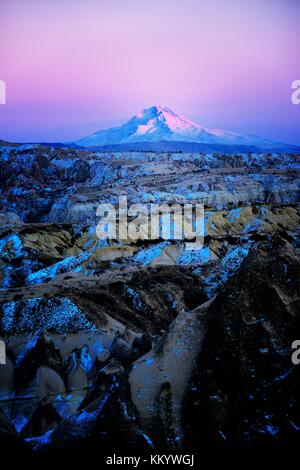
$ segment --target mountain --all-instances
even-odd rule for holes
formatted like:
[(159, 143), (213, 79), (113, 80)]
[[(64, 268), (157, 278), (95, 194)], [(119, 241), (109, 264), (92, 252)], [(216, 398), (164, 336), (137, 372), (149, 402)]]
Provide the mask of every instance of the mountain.
[(75, 144), (86, 147), (121, 146), (126, 144), (141, 144), (137, 147), (145, 147), (146, 150), (152, 147), (145, 143), (170, 142), (201, 144), (212, 146), (226, 146), (251, 147), (256, 149), (281, 150), (293, 147), (280, 143), (269, 140), (249, 134), (243, 135), (232, 132), (219, 129), (212, 129), (206, 128), (201, 125), (175, 113), (167, 107), (153, 106), (138, 113), (128, 121), (119, 127), (99, 131), (93, 134), (78, 140)]
[[(101, 152), (147, 152), (162, 153), (166, 152), (177, 153), (177, 152), (184, 153), (208, 153), (217, 152), (226, 154), (235, 153), (260, 153), (260, 149), (258, 147), (245, 145), (205, 144), (191, 142), (177, 141), (160, 141), (156, 142), (138, 142), (109, 145), (90, 147), (87, 148)], [(85, 148), (77, 146), (77, 148)], [(300, 150), (298, 147), (298, 154)]]

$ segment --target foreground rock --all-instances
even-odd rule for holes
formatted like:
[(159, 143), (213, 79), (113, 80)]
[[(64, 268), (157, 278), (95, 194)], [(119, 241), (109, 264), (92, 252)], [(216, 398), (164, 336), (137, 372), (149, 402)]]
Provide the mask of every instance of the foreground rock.
[[(96, 449), (99, 444), (108, 450), (116, 448), (116, 441), (121, 443), (117, 450), (132, 449), (136, 446), (146, 451), (153, 448), (168, 449), (189, 448), (194, 449), (297, 445), (299, 429), (299, 377), (297, 369), (291, 362), (291, 346), (299, 331), (300, 293), (299, 289), (300, 265), (297, 247), (278, 235), (271, 240), (256, 242), (236, 273), (219, 294), (191, 310), (185, 305), (162, 334), (158, 329), (145, 350), (140, 342), (142, 326), (138, 329), (134, 322), (111, 337), (110, 347), (104, 351), (93, 349), (93, 337), (97, 336), (105, 343), (105, 332), (98, 323), (95, 332), (76, 334), (75, 329), (65, 345), (57, 331), (41, 337), (24, 354), (13, 337), (9, 338), (8, 349), (16, 370), (16, 378), (20, 388), (15, 390), (17, 406), (11, 407), (7, 403), (4, 411), (28, 445), (35, 449), (77, 448), (78, 442), (82, 449)], [(26, 388), (32, 395), (26, 407), (18, 405), (18, 397)], [(77, 338), (89, 345), (87, 349), (75, 347)], [(31, 377), (39, 377), (39, 392), (33, 392), (32, 384), (37, 382)], [(88, 321), (96, 321), (86, 304), (85, 310)], [(50, 376), (51, 388), (46, 388)], [(51, 374), (61, 378), (53, 380)]]
[(190, 391), (185, 398), (184, 415), (187, 442), (194, 447), (201, 441), (204, 446), (219, 447), (296, 447), (299, 440), (299, 369), (291, 362), (292, 343), (300, 335), (300, 274), (299, 253), (285, 240), (279, 237), (270, 242), (259, 243), (255, 250), (251, 251), (238, 272), (208, 309), (209, 325), (207, 334), (197, 361), (197, 367), (191, 379)]

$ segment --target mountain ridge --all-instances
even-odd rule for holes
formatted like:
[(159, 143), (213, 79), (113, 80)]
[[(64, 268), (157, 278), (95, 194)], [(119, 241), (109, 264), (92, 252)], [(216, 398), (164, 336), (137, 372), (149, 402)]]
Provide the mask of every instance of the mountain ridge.
[(206, 145), (228, 146), (232, 146), (252, 148), (264, 150), (274, 150), (297, 149), (297, 146), (277, 142), (250, 134), (240, 134), (233, 132), (216, 128), (207, 128), (182, 116), (177, 114), (167, 107), (156, 106), (144, 109), (136, 114), (130, 119), (120, 126), (108, 129), (101, 130), (78, 140), (74, 144), (86, 147), (103, 147), (117, 145), (119, 146), (131, 144), (139, 144), (165, 142), (175, 142)]

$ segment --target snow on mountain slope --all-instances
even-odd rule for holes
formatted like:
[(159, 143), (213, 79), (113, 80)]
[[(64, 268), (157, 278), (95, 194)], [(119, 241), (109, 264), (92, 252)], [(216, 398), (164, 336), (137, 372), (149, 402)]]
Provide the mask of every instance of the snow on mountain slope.
[(219, 129), (208, 129), (175, 113), (167, 107), (153, 106), (138, 113), (128, 121), (119, 127), (99, 131), (91, 135), (78, 140), (76, 144), (87, 147), (111, 145), (128, 143), (170, 141), (193, 142), (193, 143), (212, 144), (239, 145), (256, 146), (263, 148), (280, 148), (283, 144), (276, 143), (253, 135), (240, 135), (236, 133)]

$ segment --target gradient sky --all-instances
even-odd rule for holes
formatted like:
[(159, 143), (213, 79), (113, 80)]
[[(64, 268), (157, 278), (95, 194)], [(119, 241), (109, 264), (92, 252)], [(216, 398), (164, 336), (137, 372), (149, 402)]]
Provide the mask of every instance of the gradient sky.
[(56, 141), (76, 139), (100, 129), (118, 125), (141, 109), (154, 105), (168, 106), (173, 110), (208, 127), (218, 127), (239, 132), (247, 132), (282, 141), (300, 144), (300, 106), (291, 104), (291, 82), (300, 78), (300, 2), (295, 0), (0, 0), (0, 79), (7, 83), (7, 105), (0, 105), (0, 138), (16, 141)]

